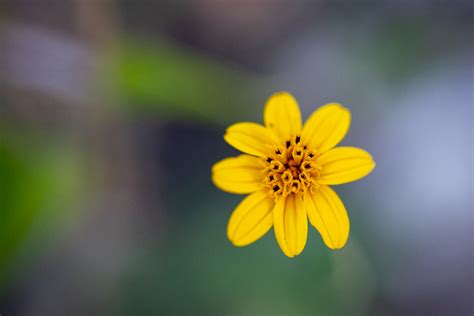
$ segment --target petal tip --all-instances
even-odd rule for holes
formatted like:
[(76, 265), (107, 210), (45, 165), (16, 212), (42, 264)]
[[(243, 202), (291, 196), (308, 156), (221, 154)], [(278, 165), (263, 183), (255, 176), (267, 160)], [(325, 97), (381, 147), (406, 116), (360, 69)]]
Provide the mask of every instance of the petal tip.
[(215, 176), (214, 175), (222, 162), (223, 158), (222, 160), (220, 160), (216, 162), (212, 165), (210, 169), (211, 169), (211, 176)]
[(341, 250), (346, 247), (347, 242), (344, 242), (343, 244), (336, 246), (338, 247), (333, 248), (333, 250)]
[(326, 238), (322, 237), (323, 241), (326, 246), (327, 247), (332, 250), (336, 250), (337, 248), (338, 247), (334, 245), (336, 244), (330, 239), (332, 238)]
[(366, 176), (367, 176), (372, 173), (373, 170), (375, 169), (376, 165), (375, 161), (373, 159), (371, 155), (370, 157), (371, 159), (369, 168), (368, 169)]
[(243, 243), (238, 241), (239, 240), (231, 240), (231, 242), (233, 246), (241, 248), (248, 245), (247, 243)]
[(373, 159), (372, 161), (372, 166), (370, 171), (373, 171), (375, 169), (376, 165), (375, 161)]
[(303, 252), (304, 248), (302, 249), (297, 251), (294, 255), (294, 257), (298, 256)]
[(289, 96), (293, 97), (293, 95), (289, 92), (285, 90), (280, 90), (282, 91), (278, 91), (274, 93), (270, 96), (270, 98), (276, 96)]
[(349, 108), (339, 103), (335, 102), (334, 103), (330, 103), (325, 106), (332, 107), (333, 107), (337, 108), (348, 115), (350, 121), (351, 117), (351, 112)]
[(229, 143), (229, 136), (228, 129), (227, 129), (224, 134), (223, 137), (223, 138), (225, 141), (225, 142)]

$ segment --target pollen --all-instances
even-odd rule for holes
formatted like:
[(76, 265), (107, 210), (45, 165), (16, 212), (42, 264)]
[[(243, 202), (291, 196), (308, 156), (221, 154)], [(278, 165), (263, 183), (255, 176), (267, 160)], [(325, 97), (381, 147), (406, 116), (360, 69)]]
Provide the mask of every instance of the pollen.
[(290, 139), (286, 140), (284, 146), (274, 148), (268, 156), (262, 158), (264, 178), (263, 182), (269, 193), (275, 200), (293, 194), (302, 195), (308, 190), (315, 192), (318, 188), (317, 179), (319, 176), (321, 168), (318, 162), (319, 153), (310, 146), (301, 142), (301, 137), (298, 135)]

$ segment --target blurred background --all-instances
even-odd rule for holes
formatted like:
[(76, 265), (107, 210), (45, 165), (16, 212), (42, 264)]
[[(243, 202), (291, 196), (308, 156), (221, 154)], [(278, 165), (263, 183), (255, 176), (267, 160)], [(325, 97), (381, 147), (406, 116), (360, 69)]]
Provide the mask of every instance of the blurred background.
[[(189, 1), (77, 0), (0, 0), (0, 315), (469, 315), (473, 314), (473, 193), (473, 1), (441, 1), (193, 0)], [(352, 109), (352, 127), (343, 144), (362, 147), (372, 153), (378, 165), (372, 174), (361, 181), (335, 188), (345, 202), (351, 221), (351, 240), (341, 252), (326, 248), (313, 228), (303, 255), (291, 260), (282, 255), (271, 233), (251, 246), (236, 249), (227, 241), (225, 231), (228, 218), (242, 197), (221, 192), (210, 181), (211, 164), (236, 153), (222, 138), (226, 126), (237, 121), (262, 121), (262, 108), (269, 95), (282, 89), (292, 92), (299, 102), (305, 119), (317, 106), (336, 101)]]

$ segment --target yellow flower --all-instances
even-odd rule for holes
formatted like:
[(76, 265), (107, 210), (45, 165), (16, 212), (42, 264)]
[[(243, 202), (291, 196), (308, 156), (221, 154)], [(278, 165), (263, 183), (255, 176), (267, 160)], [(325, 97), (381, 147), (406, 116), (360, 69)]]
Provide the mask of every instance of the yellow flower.
[(376, 166), (370, 154), (361, 149), (353, 147), (334, 147), (343, 139), (349, 128), (351, 119), (350, 111), (337, 103), (327, 104), (316, 110), (303, 125), (299, 108), (293, 96), (286, 92), (280, 92), (271, 96), (267, 102), (264, 111), (264, 126), (256, 123), (246, 122), (233, 124), (227, 129), (224, 138), (229, 144), (244, 153), (238, 156), (224, 159), (212, 166), (212, 179), (215, 185), (225, 191), (238, 194), (249, 194), (233, 211), (227, 226), (227, 237), (236, 246), (245, 246), (258, 240), (273, 227), (276, 239), (285, 256), (292, 257), (300, 254), (305, 247), (308, 231), (308, 220), (317, 229), (326, 245), (332, 249), (340, 249), (346, 244), (349, 233), (349, 219), (344, 205), (336, 193), (328, 186), (346, 183), (357, 180), (369, 174)]

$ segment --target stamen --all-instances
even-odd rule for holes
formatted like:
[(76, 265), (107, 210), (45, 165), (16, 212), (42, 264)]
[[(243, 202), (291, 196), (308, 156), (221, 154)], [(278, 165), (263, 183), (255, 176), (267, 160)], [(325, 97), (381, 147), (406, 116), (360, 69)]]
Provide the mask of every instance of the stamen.
[(307, 171), (311, 170), (312, 166), (311, 168), (311, 162), (309, 161), (304, 161), (301, 165), (301, 169)]
[(293, 159), (291, 159), (288, 164), (288, 167), (292, 169), (296, 168), (297, 166), (298, 168), (298, 163)]
[(263, 167), (263, 171), (265, 174), (263, 182), (272, 197), (276, 199), (287, 196), (291, 194), (302, 194), (308, 190), (312, 192), (316, 192), (318, 187), (317, 180), (319, 173), (320, 167), (317, 163), (318, 152), (312, 149), (310, 145), (302, 145), (300, 136), (295, 136), (294, 140), (289, 140), (285, 142), (285, 146), (277, 146), (268, 157), (262, 159)]
[(283, 173), (282, 178), (283, 182), (286, 184), (290, 183), (293, 179), (293, 175), (288, 170)]
[(271, 169), (276, 172), (283, 172), (285, 169), (284, 165), (279, 161), (272, 161), (271, 164)]
[(293, 158), (296, 164), (298, 166), (303, 158), (303, 151), (301, 147), (296, 146), (293, 150), (292, 155)]
[(316, 194), (318, 192), (319, 188), (320, 187), (316, 184), (315, 184), (311, 186), (310, 189), (310, 193), (312, 194)]
[(300, 184), (299, 180), (293, 180), (291, 187), (292, 192), (297, 193), (300, 189), (301, 184)]
[(279, 178), (279, 174), (276, 174), (272, 172), (265, 177), (264, 182), (267, 186), (270, 185), (272, 185), (279, 182), (280, 176)]
[(307, 173), (303, 172), (299, 174), (299, 178), (301, 181), (302, 182), (308, 182), (309, 180)]

